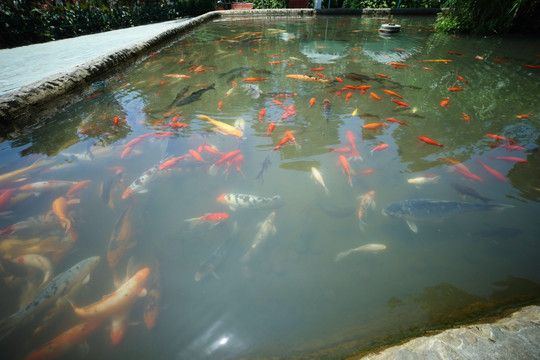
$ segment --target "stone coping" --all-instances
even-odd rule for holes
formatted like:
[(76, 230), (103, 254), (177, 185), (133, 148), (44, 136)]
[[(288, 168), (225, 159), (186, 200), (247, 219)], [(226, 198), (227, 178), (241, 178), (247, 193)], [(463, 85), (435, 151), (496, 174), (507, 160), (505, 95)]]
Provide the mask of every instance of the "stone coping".
[(73, 92), (79, 92), (88, 84), (121, 65), (124, 65), (143, 56), (162, 43), (172, 39), (176, 36), (186, 33), (207, 22), (218, 19), (232, 19), (256, 17), (302, 17), (320, 15), (345, 15), (349, 14), (378, 15), (398, 14), (409, 15), (415, 14), (424, 15), (433, 15), (438, 9), (399, 9), (366, 9), (354, 12), (342, 11), (348, 9), (336, 9), (332, 11), (316, 11), (312, 9), (258, 9), (256, 10), (214, 11), (189, 19), (176, 27), (165, 31), (148, 40), (110, 54), (96, 58), (78, 66), (72, 71), (58, 74), (48, 77), (0, 97), (0, 128), (10, 128), (27, 124), (29, 120), (38, 116), (45, 117), (56, 110), (53, 106), (59, 107), (69, 102), (66, 95)]

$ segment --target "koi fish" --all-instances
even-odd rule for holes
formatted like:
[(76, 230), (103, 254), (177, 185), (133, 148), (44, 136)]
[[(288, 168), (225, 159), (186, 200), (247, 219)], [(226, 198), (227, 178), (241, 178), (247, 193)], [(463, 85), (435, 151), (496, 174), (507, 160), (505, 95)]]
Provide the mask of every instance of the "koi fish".
[(540, 64), (526, 64), (524, 65), (523, 66), (529, 69), (540, 69)]
[(236, 136), (234, 137), (242, 138), (243, 134), (242, 130), (230, 125), (217, 120), (205, 115), (200, 114), (196, 116), (201, 120), (209, 122), (217, 128), (217, 131), (225, 135)]
[(410, 105), (409, 104), (395, 99), (391, 99), (392, 103), (393, 102), (400, 107), (410, 107)]
[(388, 126), (387, 124), (380, 122), (375, 122), (371, 123), (368, 123), (363, 125), (362, 128), (372, 130), (374, 130), (386, 127)]
[(274, 225), (276, 213), (273, 210), (264, 221), (258, 224), (258, 230), (255, 238), (246, 252), (242, 257), (240, 261), (245, 262), (249, 261), (257, 249), (271, 236), (275, 235), (277, 231), (275, 225)]
[(276, 126), (277, 125), (273, 122), (271, 122), (268, 126), (266, 130), (267, 135), (271, 135), (274, 130)]
[(517, 113), (516, 118), (521, 119), (528, 119), (530, 116), (530, 114), (518, 114)]
[(62, 196), (55, 199), (52, 203), (52, 213), (56, 216), (66, 232), (70, 231), (72, 227), (72, 221), (71, 217), (67, 213), (67, 207), (71, 204), (75, 204), (79, 203), (79, 199), (67, 199)]
[(385, 74), (381, 73), (375, 73), (375, 77), (376, 76), (383, 79), (391, 79), (391, 77)]
[(462, 117), (464, 121), (469, 122), (470, 122), (471, 118), (470, 115), (466, 114), (467, 113), (462, 113)]
[(49, 259), (44, 256), (37, 254), (28, 254), (24, 255), (21, 255), (12, 260), (13, 262), (18, 264), (23, 265), (30, 267), (35, 268), (43, 272), (43, 279), (41, 284), (45, 284), (51, 277), (53, 272), (52, 265)]
[(213, 176), (217, 174), (217, 168), (223, 164), (232, 163), (233, 159), (239, 155), (241, 154), (241, 150), (237, 149), (226, 153), (221, 156), (214, 164), (212, 164), (208, 170), (208, 173)]
[(33, 191), (38, 192), (48, 190), (52, 190), (77, 184), (77, 182), (70, 181), (56, 180), (49, 180), (47, 181), (41, 181), (33, 183), (23, 185), (19, 187), (19, 190), (24, 191)]
[(278, 142), (274, 148), (274, 150), (278, 150), (283, 146), (289, 142), (297, 143), (296, 142), (296, 140), (292, 131), (286, 131), (282, 139)]
[(508, 180), (505, 176), (495, 169), (491, 167), (479, 160), (476, 161), (489, 173), (500, 181), (506, 182)]
[(523, 158), (516, 157), (510, 156), (496, 156), (495, 159), (518, 163), (528, 163), (528, 160)]
[(11, 179), (21, 175), (25, 173), (35, 169), (46, 164), (46, 162), (42, 160), (38, 160), (31, 165), (6, 173), (0, 175), (0, 182), (3, 182)]
[(350, 100), (353, 94), (352, 92), (347, 92), (346, 96), (345, 97), (345, 101), (348, 103)]
[(311, 169), (311, 177), (318, 183), (322, 186), (324, 190), (327, 195), (329, 194), (329, 192), (328, 188), (327, 188), (322, 175), (317, 168), (313, 167)]
[(514, 140), (510, 138), (503, 136), (495, 134), (489, 133), (487, 133), (486, 136), (494, 140), (498, 141), (502, 141), (507, 142), (511, 144), (514, 143)]
[(442, 144), (441, 144), (435, 140), (425, 136), (418, 136), (417, 138), (421, 141), (427, 144), (436, 146), (441, 147), (445, 146)]
[(483, 179), (479, 176), (472, 172), (466, 167), (462, 164), (456, 164), (455, 166), (454, 164), (454, 169), (463, 176), (471, 180), (479, 182), (483, 181)]
[(400, 99), (403, 99), (403, 97), (398, 93), (391, 90), (385, 89), (381, 90), (388, 95), (394, 97), (396, 97)]
[(107, 247), (107, 258), (109, 266), (113, 269), (115, 269), (125, 253), (136, 244), (132, 239), (133, 206), (128, 206), (123, 212), (116, 222), (110, 237)]
[(0, 236), (11, 235), (15, 233), (26, 229), (30, 229), (34, 230), (40, 228), (45, 228), (49, 227), (56, 226), (56, 223), (53, 217), (48, 214), (28, 218), (0, 229)]
[(378, 253), (378, 252), (386, 250), (387, 246), (383, 244), (371, 243), (372, 244), (367, 244), (341, 252), (336, 255), (335, 260), (337, 262), (341, 261), (344, 258), (352, 254), (357, 253), (363, 252)]
[(274, 209), (280, 207), (284, 205), (283, 201), (279, 195), (275, 195), (270, 197), (264, 197), (255, 195), (247, 194), (228, 193), (224, 193), (217, 196), (216, 199), (217, 202), (228, 206), (231, 211), (235, 211), (238, 209)]
[(196, 150), (190, 149), (188, 151), (191, 156), (192, 157), (196, 160), (201, 162), (205, 162), (205, 161), (202, 157)]
[(373, 154), (375, 152), (379, 152), (385, 150), (389, 148), (389, 144), (383, 143), (378, 145), (377, 145), (370, 150), (371, 154)]
[(396, 118), (390, 117), (391, 118), (386, 118), (385, 121), (392, 123), (397, 123), (401, 125), (405, 126), (409, 125), (404, 121), (400, 120)]
[(186, 155), (179, 155), (181, 156), (174, 157), (167, 159), (161, 163), (159, 164), (158, 169), (161, 171), (169, 169), (174, 166), (179, 162), (183, 160), (188, 156)]
[(504, 144), (500, 146), (510, 151), (525, 151), (528, 150), (524, 147), (519, 145), (513, 144)]
[(195, 218), (186, 219), (185, 221), (190, 223), (191, 226), (194, 226), (199, 225), (205, 223), (205, 222), (210, 223), (218, 224), (225, 220), (229, 218), (229, 213), (225, 213), (221, 212), (223, 213), (208, 213)]
[(9, 205), (11, 203), (12, 197), (15, 192), (18, 189), (14, 188), (12, 188), (8, 189), (0, 190), (0, 209), (2, 209)]
[(140, 194), (147, 193), (148, 191), (147, 187), (150, 182), (154, 180), (159, 168), (157, 165), (145, 171), (139, 178), (138, 178), (131, 183), (124, 191), (121, 196), (122, 200), (125, 200), (134, 194)]
[(281, 116), (280, 120), (283, 121), (284, 121), (288, 118), (296, 115), (296, 109), (295, 105), (292, 105), (284, 107), (284, 111)]
[(265, 77), (248, 77), (241, 80), (244, 82), (256, 82), (265, 81), (268, 79)]
[(428, 184), (432, 184), (436, 183), (440, 180), (440, 176), (436, 175), (429, 175), (425, 176), (421, 176), (413, 178), (409, 178), (407, 179), (407, 183), (418, 186), (421, 185)]
[(357, 197), (358, 204), (357, 205), (357, 217), (359, 221), (359, 226), (361, 230), (364, 230), (364, 217), (366, 212), (368, 208), (376, 208), (375, 198), (376, 192), (372, 190)]
[(309, 101), (309, 106), (312, 107), (314, 106), (316, 102), (316, 98), (314, 97), (312, 97)]
[(191, 66), (189, 69), (190, 72), (197, 73), (202, 73), (212, 69), (210, 67), (206, 67), (201, 65), (198, 66)]
[(335, 80), (338, 82), (343, 83), (343, 79), (340, 77), (335, 77)]
[(287, 74), (286, 77), (292, 79), (303, 81), (313, 82), (317, 82), (328, 83), (330, 80), (322, 78), (319, 78), (311, 76), (299, 74)]
[(443, 99), (439, 102), (439, 105), (442, 107), (447, 107), (449, 104), (450, 100), (449, 98), (445, 98)]
[(346, 137), (351, 147), (351, 156), (355, 159), (363, 160), (358, 150), (357, 149), (356, 143), (356, 139), (353, 133), (351, 133), (353, 132), (348, 130), (346, 133)]
[(427, 60), (419, 60), (420, 62), (429, 63), (441, 63), (446, 64), (454, 61), (451, 59), (431, 59)]
[(383, 99), (380, 96), (373, 92), (370, 92), (370, 98), (375, 101), (379, 101)]
[(448, 90), (452, 92), (458, 92), (463, 91), (464, 88), (460, 86), (456, 86), (452, 87), (449, 87)]
[(351, 187), (352, 187), (352, 184), (351, 173), (354, 174), (354, 173), (350, 168), (347, 158), (340, 154), (338, 159), (344, 173), (345, 174), (346, 174), (348, 178), (348, 182)]
[(409, 66), (408, 64), (397, 62), (390, 62), (387, 64), (391, 66), (395, 69), (401, 69), (408, 68)]
[(258, 121), (261, 123), (263, 123), (263, 120), (265, 116), (267, 111), (266, 108), (263, 107), (262, 110), (261, 108), (258, 114)]
[(317, 67), (309, 69), (314, 72), (318, 72), (323, 71), (326, 69), (323, 67)]
[(127, 308), (142, 294), (144, 294), (144, 288), (151, 273), (151, 268), (145, 267), (139, 271), (112, 293), (103, 297), (102, 299), (92, 304), (82, 307), (77, 307), (72, 304), (73, 310), (76, 315), (85, 319), (97, 319), (106, 317), (118, 313)]
[(280, 60), (276, 60), (272, 61), (269, 61), (268, 64), (273, 65), (277, 65), (282, 63), (284, 61)]
[(91, 180), (85, 180), (74, 183), (70, 188), (69, 188), (66, 194), (67, 197), (71, 197), (76, 193), (79, 191), (88, 187), (91, 182)]
[(166, 77), (178, 79), (190, 79), (191, 77), (190, 75), (180, 74), (165, 74), (164, 76)]
[(351, 153), (352, 149), (348, 147), (341, 147), (339, 148), (330, 148), (329, 151), (332, 152), (343, 154), (346, 154)]
[(358, 90), (362, 92), (362, 94), (363, 94), (373, 86), (370, 85), (346, 85), (341, 89), (344, 90)]

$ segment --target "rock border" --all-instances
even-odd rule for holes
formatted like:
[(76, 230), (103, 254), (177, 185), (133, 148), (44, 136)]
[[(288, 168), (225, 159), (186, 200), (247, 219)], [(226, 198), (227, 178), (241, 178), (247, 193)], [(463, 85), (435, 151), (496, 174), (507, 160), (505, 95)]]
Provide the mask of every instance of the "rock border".
[(72, 71), (53, 75), (23, 87), (13, 92), (0, 96), (0, 129), (7, 129), (28, 124), (30, 119), (46, 117), (74, 99), (68, 99), (66, 95), (75, 93), (80, 94), (82, 88), (120, 66), (136, 60), (147, 54), (150, 50), (179, 35), (184, 34), (207, 22), (218, 19), (228, 20), (241, 18), (264, 17), (311, 17), (317, 15), (376, 15), (384, 16), (393, 14), (398, 15), (434, 15), (441, 9), (386, 9), (365, 9), (361, 10), (337, 9), (315, 11), (314, 9), (272, 9), (213, 11), (187, 20), (176, 27), (165, 31), (148, 40), (110, 54), (93, 59), (78, 66)]

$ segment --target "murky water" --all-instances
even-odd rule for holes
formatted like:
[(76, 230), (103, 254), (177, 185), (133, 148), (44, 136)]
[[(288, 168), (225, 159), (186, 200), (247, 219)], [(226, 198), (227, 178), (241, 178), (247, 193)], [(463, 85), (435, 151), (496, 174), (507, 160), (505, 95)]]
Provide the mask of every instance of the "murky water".
[[(102, 256), (88, 283), (68, 296), (76, 308), (101, 300), (143, 267), (152, 269), (149, 281), (140, 275), (138, 289), (120, 288), (130, 298), (114, 306), (105, 297), (96, 328), (64, 341), (72, 346), (65, 358), (178, 359), (257, 357), (341, 357), (394, 340), (540, 298), (539, 236), (540, 160), (538, 156), (539, 71), (522, 65), (539, 63), (540, 42), (525, 38), (477, 38), (440, 35), (431, 31), (432, 18), (402, 18), (403, 33), (386, 39), (375, 31), (384, 19), (328, 18), (294, 20), (213, 22), (105, 81), (94, 83), (82, 98), (50, 119), (8, 135), (1, 144), (2, 174), (37, 163), (33, 168), (2, 177), (2, 254), (1, 317), (8, 317), (38, 294), (44, 271), (17, 263), (22, 255), (40, 255), (52, 261), (53, 275), (60, 274), (87, 257)], [(22, 358), (61, 333), (84, 321), (66, 305), (56, 318), (43, 321), (52, 304), (18, 324), (1, 346), (14, 358)], [(262, 204), (255, 199), (245, 207), (223, 203), (227, 193), (279, 198)], [(117, 330), (111, 341), (111, 318), (127, 312), (123, 338)], [(28, 218), (51, 213), (28, 226), (8, 227)], [(321, 173), (329, 194), (312, 176), (312, 166)], [(47, 183), (40, 187), (35, 181), (64, 180), (80, 183)], [(423, 135), (445, 146), (436, 146), (418, 140)], [(148, 181), (128, 186), (147, 171)], [(409, 199), (430, 199), (437, 202), (399, 203)], [(347, 86), (371, 85), (368, 90), (342, 89)], [(238, 128), (208, 122), (201, 114)], [(305, 79), (286, 78), (287, 74), (309, 75)], [(277, 124), (271, 135), (266, 133), (270, 122)], [(352, 136), (362, 161), (352, 150)], [(344, 168), (348, 165), (351, 175), (350, 186)], [(275, 150), (281, 139), (292, 140)], [(410, 106), (400, 106), (390, 100), (401, 100)], [(421, 62), (448, 58), (452, 62)], [(292, 130), (295, 141), (284, 136)], [(499, 141), (485, 134), (504, 136)]]

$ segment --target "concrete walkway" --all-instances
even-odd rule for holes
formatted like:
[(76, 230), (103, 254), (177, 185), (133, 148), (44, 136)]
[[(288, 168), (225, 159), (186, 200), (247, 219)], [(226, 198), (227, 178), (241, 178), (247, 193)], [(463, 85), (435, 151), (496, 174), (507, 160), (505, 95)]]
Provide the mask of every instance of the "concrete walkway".
[(540, 359), (540, 306), (528, 306), (514, 313), (510, 316), (491, 323), (466, 326), (448, 330), (436, 335), (420, 337), (403, 344), (389, 348), (377, 354), (367, 356), (362, 359), (368, 360), (408, 360), (423, 359), (427, 360), (450, 359), (490, 360), (497, 359), (508, 359), (517, 360)]
[(70, 72), (77, 66), (99, 57), (103, 56), (148, 40), (163, 32), (176, 27), (186, 22), (187, 18), (128, 28), (83, 36), (14, 48), (0, 50), (0, 96), (11, 93), (23, 87), (56, 74)]

